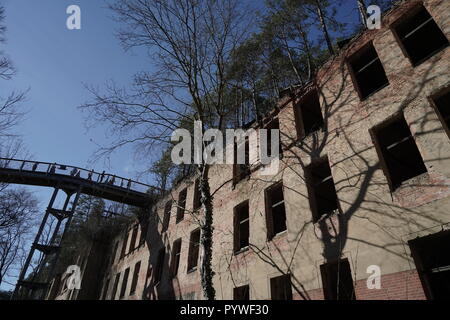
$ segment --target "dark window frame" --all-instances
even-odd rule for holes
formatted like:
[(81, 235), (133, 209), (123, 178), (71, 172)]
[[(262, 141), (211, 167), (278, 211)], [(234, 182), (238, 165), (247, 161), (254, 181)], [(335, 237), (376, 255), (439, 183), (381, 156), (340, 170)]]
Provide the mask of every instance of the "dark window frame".
[(130, 291), (130, 295), (134, 295), (136, 292), (137, 285), (139, 278), (139, 274), (141, 265), (141, 261), (138, 261), (135, 265), (133, 272), (133, 276)]
[(119, 245), (119, 241), (116, 241), (115, 245), (114, 246), (113, 252), (111, 256), (111, 258), (110, 265), (114, 264), (114, 263), (116, 259), (117, 253)]
[(101, 298), (101, 300), (106, 300), (107, 295), (110, 283), (111, 278), (109, 276), (106, 280), (103, 290)]
[(159, 284), (161, 282), (163, 273), (163, 268), (165, 261), (166, 253), (165, 246), (158, 251), (158, 252), (155, 270), (154, 271), (154, 277), (153, 277), (155, 285)]
[[(236, 254), (246, 250), (249, 246), (250, 228), (250, 215), (249, 200), (246, 200), (234, 207), (233, 212), (234, 219), (233, 220), (234, 230), (233, 234), (234, 252)], [(248, 231), (247, 229), (248, 236), (247, 241), (247, 245), (243, 246), (241, 242), (241, 237), (242, 225), (245, 225), (246, 223)], [(245, 218), (240, 217), (241, 213), (244, 208), (247, 208), (247, 217)]]
[(176, 223), (178, 223), (184, 220), (185, 211), (186, 209), (187, 191), (187, 187), (180, 191), (180, 192), (178, 196), (177, 206), (177, 210)]
[[(320, 184), (327, 182), (331, 179), (333, 183), (334, 192), (336, 197), (336, 207), (328, 213), (331, 214), (337, 210), (340, 214), (341, 210), (340, 203), (336, 188), (328, 156), (325, 156), (313, 162), (305, 168), (304, 172), (308, 194), (308, 198), (314, 223), (318, 222), (322, 215), (328, 214), (319, 212), (318, 204), (320, 201), (317, 196), (316, 187)], [(330, 172), (330, 176), (327, 177), (319, 183), (314, 183), (314, 171), (326, 164)]]
[(128, 254), (132, 253), (138, 246), (136, 245), (138, 230), (139, 232), (139, 224), (136, 224), (132, 227), (131, 232), (131, 239), (128, 251)]
[[(187, 273), (193, 272), (197, 269), (198, 263), (201, 235), (201, 230), (202, 229), (198, 228), (191, 232), (190, 237), (188, 256)], [(194, 240), (197, 236), (198, 233), (198, 240)]]
[[(408, 60), (414, 68), (419, 66), (449, 46), (450, 43), (443, 30), (439, 25), (430, 12), (424, 5), (422, 1), (413, 8), (409, 10), (406, 14), (399, 18), (394, 22), (389, 27), (400, 48), (404, 55)], [(405, 38), (410, 36), (428, 23), (432, 22), (437, 26), (439, 30), (447, 39), (447, 44), (444, 45), (433, 51), (424, 57), (416, 61), (413, 59), (405, 46), (403, 40), (399, 34), (398, 28), (402, 27), (402, 25), (407, 24), (417, 14), (423, 9), (426, 11), (430, 17), (427, 21), (418, 26), (405, 36)]]
[[(427, 169), (421, 153), (418, 147), (415, 135), (410, 131), (409, 124), (406, 120), (403, 113), (399, 112), (400, 113), (395, 114), (381, 123), (368, 130), (371, 136), (384, 174), (387, 180), (391, 193), (395, 192), (401, 185), (411, 179), (420, 175), (429, 173)], [(401, 143), (407, 142), (409, 140), (413, 141), (420, 157), (422, 161), (425, 171), (417, 175), (401, 181), (400, 184), (394, 177), (388, 164), (383, 145), (380, 141), (379, 135), (381, 131), (386, 130), (390, 126), (399, 121), (404, 121), (409, 131), (409, 136), (396, 143), (398, 145)]]
[(119, 294), (119, 299), (121, 299), (125, 297), (126, 290), (128, 282), (129, 272), (130, 272), (130, 268), (129, 267), (125, 269), (121, 285), (120, 296)]
[(171, 253), (171, 255), (170, 274), (171, 278), (175, 278), (177, 276), (179, 269), (181, 259), (181, 255), (182, 239), (180, 238), (173, 242)]
[(270, 278), (270, 284), (271, 300), (291, 300), (293, 299), (292, 294), (292, 287), (291, 274), (287, 273), (288, 274), (284, 274)]
[[(298, 99), (294, 104), (294, 115), (297, 134), (297, 139), (303, 139), (308, 136), (318, 131), (323, 130), (325, 125), (321, 107), (319, 93), (317, 88), (312, 88)], [(305, 125), (307, 118), (305, 115), (306, 112), (312, 112), (316, 114), (317, 118), (321, 118), (320, 123), (315, 123), (312, 125)], [(316, 98), (317, 96), (318, 110), (311, 110), (311, 108), (316, 109), (315, 107), (311, 106), (311, 100)], [(311, 120), (310, 118), (307, 120)]]
[[(449, 139), (450, 139), (450, 115), (448, 115), (444, 117), (441, 110), (440, 111), (441, 106), (438, 105), (438, 100), (443, 99), (448, 97), (450, 101), (450, 87), (445, 87), (447, 88), (442, 89), (436, 93), (427, 98), (428, 99), (440, 122)], [(448, 107), (450, 113), (450, 104)]]
[(118, 286), (119, 286), (120, 278), (121, 273), (120, 272), (116, 274), (114, 281), (113, 289), (111, 293), (111, 300), (115, 300), (115, 298), (117, 294)]
[[(361, 101), (365, 101), (377, 93), (390, 85), (389, 79), (387, 76), (386, 71), (379, 55), (374, 46), (372, 40), (364, 45), (346, 59), (347, 68), (351, 77), (354, 88), (358, 95)], [(387, 82), (375, 89), (369, 93), (364, 93), (360, 84), (356, 76), (373, 64), (377, 63), (377, 59), (381, 66), (385, 77)], [(366, 53), (370, 51), (372, 48), (377, 56), (378, 57), (373, 59), (368, 63), (358, 70), (355, 70), (354, 65), (355, 61), (359, 59)]]
[(202, 204), (201, 203), (201, 190), (199, 189), (200, 185), (200, 181), (199, 178), (197, 178), (194, 183), (193, 202), (193, 210), (196, 211), (200, 210)]
[(448, 267), (436, 266), (433, 267), (429, 265), (431, 261), (437, 262), (434, 257), (430, 257), (426, 248), (424, 251), (423, 245), (427, 242), (434, 242), (432, 247), (435, 247), (436, 242), (448, 244), (445, 240), (450, 239), (450, 230), (445, 230), (413, 239), (408, 241), (408, 245), (410, 249), (412, 257), (424, 291), (425, 295), (428, 300), (439, 299), (447, 299), (447, 297), (443, 298), (435, 295), (439, 292), (436, 287), (436, 279), (432, 278), (441, 272), (449, 272)]
[[(355, 282), (352, 273), (351, 266), (347, 258), (343, 258), (336, 261), (325, 263), (320, 266), (320, 270), (322, 281), (323, 291), (325, 300), (356, 300)], [(352, 291), (350, 295), (342, 296), (338, 296), (340, 291), (347, 284), (345, 283), (349, 284), (350, 282)], [(335, 283), (333, 275), (332, 273), (337, 264), (337, 273), (336, 279), (339, 279), (338, 283), (343, 286), (338, 288), (336, 282), (336, 288), (334, 288)], [(341, 276), (345, 276), (348, 278), (345, 279)], [(343, 274), (340, 274), (342, 270)]]
[(173, 202), (174, 201), (170, 200), (168, 201), (167, 201), (164, 207), (163, 217), (162, 226), (162, 233), (168, 230), (168, 229), (170, 222), (171, 213), (173, 204)]
[(141, 231), (140, 235), (139, 246), (143, 246), (145, 244), (147, 237), (148, 227), (149, 221), (145, 221), (140, 225), (141, 227)]
[[(283, 181), (279, 181), (266, 188), (264, 194), (265, 195), (266, 217), (267, 237), (268, 241), (272, 240), (276, 236), (283, 233), (287, 232), (287, 212), (285, 204), (284, 190), (284, 186)], [(285, 221), (283, 230), (277, 232), (275, 229), (274, 208), (282, 205), (284, 206), (284, 213)], [(271, 193), (280, 187), (283, 200), (273, 204), (271, 204), (273, 195), (272, 197)]]
[(249, 178), (251, 173), (250, 162), (250, 148), (249, 137), (245, 136), (244, 140), (245, 156), (244, 160), (245, 164), (238, 164), (237, 162), (237, 158), (238, 144), (236, 136), (235, 138), (233, 147), (234, 149), (233, 155), (234, 153), (233, 174), (233, 184), (235, 185), (246, 178)]
[(129, 235), (128, 229), (127, 232), (126, 232), (124, 237), (122, 246), (121, 250), (120, 259), (123, 259), (126, 255), (126, 251), (128, 243)]
[(281, 122), (278, 116), (278, 115), (270, 119), (262, 128), (267, 130), (267, 156), (270, 157), (272, 156), (271, 132), (271, 130), (279, 130), (279, 158), (282, 159), (283, 157), (282, 132), (281, 134)]
[(248, 284), (233, 288), (233, 300), (242, 301), (246, 301), (250, 300), (250, 287)]

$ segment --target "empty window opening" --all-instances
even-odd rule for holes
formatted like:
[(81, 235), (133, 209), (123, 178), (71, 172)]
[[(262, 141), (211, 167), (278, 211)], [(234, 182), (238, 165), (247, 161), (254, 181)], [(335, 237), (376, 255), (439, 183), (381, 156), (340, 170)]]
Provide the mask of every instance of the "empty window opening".
[(316, 222), (324, 215), (328, 215), (339, 209), (337, 195), (334, 182), (329, 164), (328, 157), (315, 164), (311, 164), (305, 171), (306, 175), (310, 205), (312, 212), (314, 222)]
[(144, 245), (147, 237), (148, 227), (148, 221), (145, 221), (142, 223), (141, 230), (139, 245)]
[(193, 270), (197, 267), (199, 254), (200, 242), (200, 237), (201, 233), (200, 229), (197, 229), (192, 232), (190, 236), (190, 240), (188, 258), (188, 272)]
[(348, 259), (341, 259), (341, 260), (334, 262), (324, 264), (320, 266), (321, 273), (323, 286), (324, 296), (326, 300), (355, 300), (355, 295), (353, 281), (350, 266)]
[(181, 247), (182, 241), (183, 240), (179, 239), (173, 242), (172, 253), (171, 266), (170, 271), (171, 269), (171, 276), (174, 277), (177, 275), (180, 261), (181, 251)]
[[(154, 270), (153, 268), (155, 268), (156, 271), (156, 266), (158, 262), (157, 260), (155, 265), (153, 265), (150, 260), (147, 266), (146, 276), (145, 281), (146, 285), (148, 283), (152, 276), (152, 274)], [(159, 256), (159, 252), (158, 250), (158, 254)], [(157, 258), (158, 260), (158, 255)]]
[(120, 273), (117, 273), (115, 277), (113, 288), (111, 295), (111, 300), (115, 300), (116, 295), (117, 291), (120, 278)]
[(162, 278), (163, 267), (165, 259), (165, 248), (161, 248), (158, 253), (156, 265), (156, 267), (154, 271), (154, 283), (156, 284), (160, 282)]
[(450, 255), (448, 254), (450, 251), (450, 230), (447, 230), (409, 241), (412, 255), (426, 295), (428, 299), (439, 300), (446, 300), (450, 299)]
[(237, 287), (233, 289), (233, 300), (250, 300), (249, 293), (249, 285), (245, 285), (243, 286)]
[(106, 281), (103, 291), (102, 295), (101, 300), (105, 300), (106, 299), (109, 286), (110, 282), (110, 278), (109, 277)]
[(201, 195), (200, 184), (200, 180), (198, 179), (196, 179), (194, 185), (194, 194), (193, 205), (194, 211), (197, 210), (199, 210), (201, 207)]
[(290, 274), (285, 274), (287, 275), (283, 275), (276, 277), (270, 279), (271, 299), (274, 300), (292, 300), (292, 295), (291, 278)]
[(250, 202), (246, 201), (234, 208), (234, 251), (237, 252), (249, 246), (249, 203)]
[[(244, 163), (238, 163), (238, 150), (239, 150), (237, 141), (235, 141), (234, 146), (234, 162), (233, 171), (234, 183), (236, 183), (240, 181), (246, 177), (249, 176), (250, 172), (250, 168), (249, 147), (249, 138), (245, 136), (244, 149), (245, 147), (244, 154)], [(239, 149), (242, 149), (242, 145), (241, 148)]]
[(136, 243), (138, 231), (138, 227), (139, 227), (137, 224), (133, 227), (132, 232), (131, 241), (129, 247), (129, 252), (131, 252), (135, 250), (136, 248)]
[(377, 150), (380, 154), (380, 158), (384, 163), (387, 176), (391, 186), (391, 191), (399, 187), (401, 183), (414, 177), (427, 172), (425, 165), (407, 123), (402, 115), (381, 125), (379, 129), (375, 129)]
[(179, 194), (179, 196), (177, 206), (177, 212), (176, 223), (177, 223), (183, 220), (185, 211), (187, 194), (187, 188), (184, 188)]
[(438, 98), (434, 99), (434, 103), (436, 107), (438, 115), (448, 135), (449, 134), (450, 136), (450, 91), (447, 92), (447, 93), (443, 95)]
[(127, 245), (128, 243), (129, 233), (127, 232), (124, 237), (123, 243), (122, 245), (121, 254), (120, 258), (121, 258), (125, 257)]
[(130, 270), (130, 268), (127, 268), (124, 273), (120, 294), (120, 298), (123, 298), (125, 295), (127, 286), (128, 278)]
[(132, 282), (131, 284), (130, 295), (131, 295), (135, 294), (138, 281), (139, 277), (140, 267), (141, 267), (141, 263), (140, 261), (135, 264), (135, 265)]
[(401, 43), (409, 58), (414, 66), (418, 65), (423, 62), (448, 45), (448, 40), (427, 10), (422, 5), (417, 12), (401, 22), (394, 28)]
[(296, 125), (298, 138), (302, 138), (318, 130), (323, 127), (324, 122), (320, 106), (319, 96), (317, 90), (312, 90), (303, 97), (301, 99), (296, 105), (295, 107)]
[(110, 264), (113, 264), (115, 261), (118, 249), (119, 244), (118, 240), (115, 244), (113, 252), (111, 258)]
[(167, 201), (164, 210), (163, 223), (162, 228), (162, 232), (168, 231), (167, 230), (169, 225), (171, 212), (172, 206), (172, 201)]
[(360, 95), (361, 99), (365, 99), (373, 93), (388, 85), (389, 83), (383, 66), (374, 47), (371, 43), (353, 55), (349, 60), (355, 82)]
[(279, 148), (278, 153), (279, 151), (279, 155), (280, 159), (282, 156), (281, 135), (279, 119), (275, 118), (269, 122), (265, 127), (266, 130), (267, 128), (267, 156), (272, 156), (272, 149), (273, 151), (272, 144), (272, 130), (278, 130), (279, 134), (279, 141), (278, 139)]
[(286, 224), (286, 216), (284, 199), (283, 190), (283, 183), (277, 183), (276, 185), (271, 187), (266, 190), (267, 211), (267, 222), (268, 240), (272, 239), (276, 235), (283, 232), (287, 229)]
[(55, 280), (52, 285), (52, 290), (54, 290), (54, 291), (51, 296), (54, 300), (56, 296), (60, 295), (63, 289), (63, 285), (62, 280), (63, 275), (61, 273)]

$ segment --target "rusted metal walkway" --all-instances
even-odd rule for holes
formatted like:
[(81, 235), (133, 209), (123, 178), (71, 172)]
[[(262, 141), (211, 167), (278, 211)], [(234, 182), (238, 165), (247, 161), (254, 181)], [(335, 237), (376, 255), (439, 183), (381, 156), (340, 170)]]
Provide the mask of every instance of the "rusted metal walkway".
[(20, 184), (40, 186), (59, 188), (65, 190), (80, 190), (81, 193), (135, 206), (144, 207), (150, 203), (152, 195), (158, 192), (157, 188), (135, 181), (110, 174), (104, 173), (100, 173), (72, 166), (54, 163), (32, 161), (24, 160), (0, 158), (0, 182), (15, 184)]
[[(143, 207), (149, 206), (159, 193), (158, 189), (148, 185), (113, 175), (61, 164), (4, 158), (0, 158), (0, 183), (19, 184), (53, 187), (54, 191), (35, 238), (26, 261), (20, 273), (14, 293), (13, 298), (17, 299), (19, 294), (25, 289), (27, 293), (25, 297), (33, 297), (33, 292), (38, 291), (41, 299), (45, 298), (49, 287), (49, 281), (53, 278), (56, 264), (65, 235), (70, 225), (80, 195), (85, 194), (134, 206)], [(44, 282), (34, 280), (35, 276), (30, 279), (30, 274), (26, 275), (35, 252), (41, 252), (44, 256), (33, 275), (39, 274), (40, 270), (44, 264), (50, 265), (48, 274)], [(49, 219), (55, 219), (56, 224), (51, 230), (51, 239), (44, 240), (42, 236), (43, 231)], [(66, 199), (62, 208), (55, 208), (54, 204), (59, 190), (66, 192)], [(60, 233), (61, 227), (63, 231)]]

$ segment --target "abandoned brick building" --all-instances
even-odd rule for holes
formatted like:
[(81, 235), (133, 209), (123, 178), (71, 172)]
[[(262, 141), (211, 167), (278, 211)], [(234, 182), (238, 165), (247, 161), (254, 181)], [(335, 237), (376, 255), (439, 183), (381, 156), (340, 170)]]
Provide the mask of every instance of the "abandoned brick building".
[[(271, 176), (260, 175), (263, 166), (256, 161), (249, 166), (214, 165), (209, 176), (214, 198), (213, 279), (217, 299), (427, 299), (450, 298), (450, 52), (450, 0), (411, 0), (402, 2), (384, 15), (381, 29), (365, 31), (345, 45), (338, 54), (320, 68), (314, 81), (306, 86), (285, 90), (276, 109), (253, 128), (279, 128), (281, 132), (282, 157), (278, 174)], [(199, 197), (194, 176), (180, 182), (151, 208), (152, 215), (146, 223), (133, 224), (112, 242), (105, 255), (106, 267), (98, 274), (96, 299), (203, 299), (199, 270)], [(380, 288), (369, 288), (366, 281), (372, 275), (370, 266), (377, 266), (381, 272)]]

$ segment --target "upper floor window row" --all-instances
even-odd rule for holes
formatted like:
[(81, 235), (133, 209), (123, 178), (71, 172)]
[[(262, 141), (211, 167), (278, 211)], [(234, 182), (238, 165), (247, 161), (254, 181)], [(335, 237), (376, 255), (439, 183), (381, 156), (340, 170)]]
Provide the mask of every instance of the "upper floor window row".
[(427, 172), (426, 166), (412, 134), (402, 113), (384, 122), (371, 130), (372, 137), (384, 172), (389, 184), (391, 191), (395, 191), (403, 182)]
[[(137, 222), (132, 228), (127, 231), (124, 235), (120, 254), (119, 259), (122, 259), (145, 244), (147, 236), (148, 227), (145, 223), (141, 224)], [(113, 253), (111, 257), (111, 263), (114, 263), (116, 255), (118, 250), (119, 242), (116, 242)], [(140, 230), (140, 236), (138, 236)]]
[[(168, 200), (165, 204), (163, 212), (162, 221), (162, 227), (161, 232), (166, 232), (169, 226), (172, 211), (172, 207), (175, 202), (176, 206), (176, 223), (181, 222), (184, 218), (185, 213), (187, 208), (186, 209), (187, 202), (188, 188), (184, 188), (178, 195), (178, 201)], [(192, 199), (193, 203), (192, 207), (193, 211), (198, 211), (201, 207), (201, 194), (199, 180), (197, 178), (194, 184), (193, 197)]]
[[(424, 62), (438, 52), (448, 46), (449, 42), (447, 38), (425, 7), (422, 5), (412, 10), (408, 17), (403, 17), (392, 25), (392, 30), (402, 50), (409, 59), (414, 67), (419, 65)], [(389, 85), (389, 83), (386, 73), (379, 57), (371, 42), (351, 56), (348, 60), (349, 67), (352, 78), (361, 100), (364, 100), (381, 89)]]
[(389, 82), (386, 73), (379, 57), (372, 43), (370, 43), (351, 56), (348, 60), (348, 63), (350, 67), (350, 73), (354, 82), (357, 91), (362, 101), (389, 84)]
[[(413, 66), (418, 66), (429, 58), (449, 45), (449, 41), (438, 25), (425, 7), (422, 5), (412, 10), (409, 15), (400, 19), (392, 25), (392, 30), (402, 50), (411, 62)], [(347, 60), (349, 71), (356, 90), (361, 100), (366, 99), (380, 90), (389, 85), (389, 81), (386, 72), (378, 54), (372, 43), (368, 43), (362, 48), (350, 56)], [(303, 138), (323, 127), (324, 122), (317, 90), (312, 90), (295, 103), (294, 110), (297, 134), (298, 139)]]
[(295, 103), (294, 108), (294, 114), (296, 123), (297, 137), (300, 139), (309, 135), (312, 133), (317, 131), (323, 127), (324, 121), (321, 110), (318, 92), (316, 89), (313, 89), (308, 92)]
[[(189, 240), (189, 244), (187, 264), (187, 273), (194, 272), (197, 268), (199, 257), (200, 246), (201, 232), (200, 227), (191, 232)], [(172, 249), (171, 247), (170, 263), (168, 266), (170, 280), (178, 275), (181, 260), (182, 250), (182, 239), (180, 238), (173, 242)], [(166, 261), (165, 260), (165, 248), (161, 248), (158, 252), (156, 263), (155, 271), (153, 275), (153, 280), (155, 284), (159, 283), (162, 278)]]
[(422, 5), (412, 10), (410, 15), (393, 24), (393, 30), (396, 37), (400, 43), (401, 47), (406, 55), (410, 60), (413, 66), (417, 66), (429, 58), (442, 49), (448, 46), (449, 42), (447, 38), (425, 7)]

